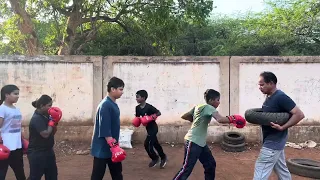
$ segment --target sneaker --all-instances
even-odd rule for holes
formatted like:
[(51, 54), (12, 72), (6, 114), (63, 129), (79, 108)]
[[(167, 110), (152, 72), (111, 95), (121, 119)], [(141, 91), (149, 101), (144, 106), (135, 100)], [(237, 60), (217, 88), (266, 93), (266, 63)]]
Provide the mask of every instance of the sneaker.
[(152, 160), (149, 164), (150, 169), (151, 167), (155, 167), (157, 164), (159, 159), (155, 159), (157, 160)]
[(167, 162), (167, 157), (165, 155), (165, 158), (161, 159), (160, 166), (160, 168), (164, 168)]

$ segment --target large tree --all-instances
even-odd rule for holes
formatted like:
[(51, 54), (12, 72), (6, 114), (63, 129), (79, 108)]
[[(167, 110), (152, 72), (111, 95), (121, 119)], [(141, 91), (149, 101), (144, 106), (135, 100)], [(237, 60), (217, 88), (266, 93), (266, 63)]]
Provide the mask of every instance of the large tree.
[[(20, 46), (15, 49), (18, 53), (26, 53), (30, 55), (47, 54), (56, 53), (60, 55), (79, 54), (88, 43), (96, 38), (100, 28), (107, 23), (116, 23), (129, 34), (131, 32), (130, 21), (147, 21), (156, 26), (178, 26), (177, 20), (192, 23), (203, 23), (212, 10), (212, 0), (180, 0), (176, 1), (172, 0), (8, 0), (0, 0), (0, 15), (7, 20), (2, 24), (9, 32), (3, 32), (2, 37), (9, 38), (10, 43), (15, 42), (19, 42)], [(18, 28), (18, 32), (10, 32), (14, 27)]]

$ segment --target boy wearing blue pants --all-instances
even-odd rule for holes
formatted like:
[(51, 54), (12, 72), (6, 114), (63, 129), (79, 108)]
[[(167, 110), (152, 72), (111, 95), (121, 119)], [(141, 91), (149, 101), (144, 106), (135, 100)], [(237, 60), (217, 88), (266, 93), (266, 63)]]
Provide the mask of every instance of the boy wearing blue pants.
[(243, 128), (246, 123), (245, 119), (239, 115), (235, 115), (224, 117), (220, 115), (216, 109), (220, 103), (220, 93), (212, 89), (208, 89), (204, 94), (204, 97), (206, 101), (206, 104), (201, 104), (194, 107), (188, 112), (184, 114), (181, 118), (192, 122), (192, 125), (188, 132), (185, 136), (185, 149), (183, 165), (182, 167), (172, 180), (186, 180), (190, 175), (198, 159), (202, 164), (204, 168), (205, 180), (215, 180), (215, 174), (216, 162), (209, 148), (206, 144), (207, 132), (208, 126), (213, 116), (219, 123), (233, 123), (238, 128)]

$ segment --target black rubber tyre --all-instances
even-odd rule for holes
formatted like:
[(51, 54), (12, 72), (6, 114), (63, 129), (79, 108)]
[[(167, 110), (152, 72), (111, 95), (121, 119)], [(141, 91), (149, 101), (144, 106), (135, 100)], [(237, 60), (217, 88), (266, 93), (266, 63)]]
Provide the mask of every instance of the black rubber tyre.
[(270, 122), (273, 122), (277, 124), (282, 125), (286, 123), (289, 119), (290, 118), (290, 114), (285, 112), (278, 113), (264, 112), (263, 112), (261, 108), (253, 108), (245, 111), (245, 118), (247, 122), (254, 124), (270, 126)]
[(290, 173), (295, 174), (301, 176), (318, 179), (320, 179), (320, 162), (308, 159), (289, 159), (285, 162), (287, 163), (288, 170), (289, 168)]
[(244, 135), (238, 132), (225, 132), (223, 135), (223, 141), (227, 143), (227, 144), (238, 145), (236, 144), (241, 144), (245, 143), (245, 139)]
[(235, 145), (226, 143), (227, 142), (222, 141), (221, 143), (221, 147), (224, 151), (229, 152), (241, 152), (246, 150), (245, 143)]

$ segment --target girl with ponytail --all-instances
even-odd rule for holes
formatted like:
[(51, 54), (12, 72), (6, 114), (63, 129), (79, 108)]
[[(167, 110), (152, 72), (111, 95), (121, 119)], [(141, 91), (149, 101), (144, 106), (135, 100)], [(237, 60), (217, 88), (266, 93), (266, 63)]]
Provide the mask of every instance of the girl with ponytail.
[(30, 169), (30, 180), (40, 180), (44, 175), (46, 180), (50, 179), (51, 180), (57, 180), (58, 171), (56, 163), (55, 153), (53, 148), (55, 140), (54, 141), (54, 136), (57, 130), (57, 126), (51, 126), (49, 125), (52, 118), (49, 114), (49, 110), (52, 106), (52, 98), (49, 96), (44, 94), (37, 100), (32, 102), (32, 106), (36, 108), (30, 121), (29, 128), (29, 144), (27, 156), (29, 161)]
[(0, 125), (1, 129), (0, 138), (0, 142), (10, 150), (9, 158), (4, 160), (0, 160), (0, 180), (5, 180), (9, 164), (13, 171), (17, 180), (26, 180), (23, 164), (23, 160), (22, 137), (22, 116), (19, 108), (15, 107), (13, 103), (17, 103), (19, 96), (19, 88), (15, 85), (7, 85), (2, 87), (1, 91), (0, 100)]

